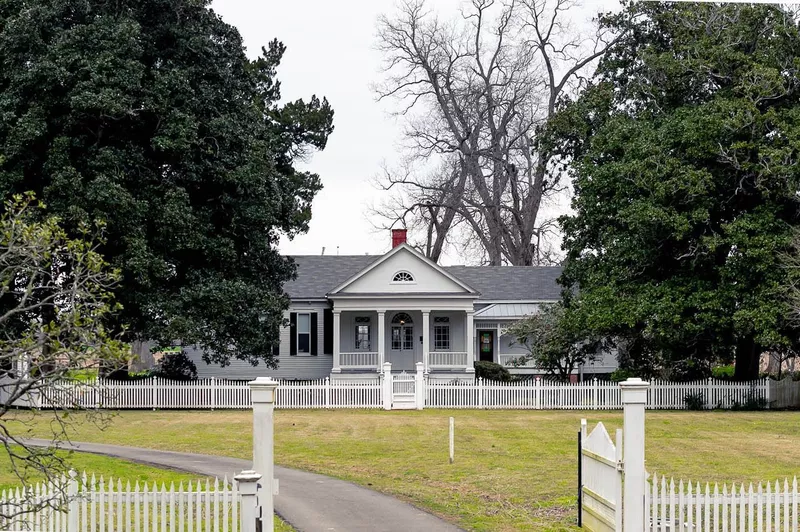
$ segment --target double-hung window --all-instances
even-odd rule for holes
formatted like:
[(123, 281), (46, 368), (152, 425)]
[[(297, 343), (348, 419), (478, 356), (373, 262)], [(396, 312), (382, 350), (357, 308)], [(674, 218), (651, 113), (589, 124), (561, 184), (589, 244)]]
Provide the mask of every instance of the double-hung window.
[(297, 352), (306, 354), (310, 353), (310, 338), (311, 334), (310, 325), (311, 320), (310, 318), (310, 314), (306, 313), (297, 313)]
[(449, 351), (451, 346), (450, 339), (450, 332), (449, 317), (434, 317), (434, 350), (439, 351)]
[(355, 347), (356, 351), (370, 351), (371, 346), (370, 335), (370, 317), (355, 317)]

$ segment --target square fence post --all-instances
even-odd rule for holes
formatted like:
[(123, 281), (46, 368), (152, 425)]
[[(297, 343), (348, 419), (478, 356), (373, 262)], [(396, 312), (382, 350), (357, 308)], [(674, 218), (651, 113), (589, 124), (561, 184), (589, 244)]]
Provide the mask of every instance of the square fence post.
[(761, 381), (763, 382), (764, 390), (764, 395), (766, 403), (766, 408), (769, 409), (770, 407), (770, 403), (771, 399), (770, 394), (771, 383), (769, 378), (765, 378)]
[(713, 400), (713, 378), (709, 377), (707, 382), (706, 397), (706, 409), (712, 409), (714, 405)]
[(541, 408), (541, 378), (537, 375), (534, 381), (534, 405), (535, 409), (540, 410)]
[(216, 404), (216, 379), (212, 375), (210, 386), (210, 406), (212, 411), (215, 410)]
[(331, 404), (331, 386), (330, 377), (326, 377), (324, 381), (324, 395), (325, 393), (324, 402), (324, 408), (330, 408)]
[(414, 365), (416, 366), (415, 383), (415, 395), (416, 409), (421, 411), (424, 407), (425, 399), (425, 385), (424, 374), (425, 366), (423, 362), (418, 362)]
[(623, 439), (624, 443), (623, 454), (624, 471), (623, 488), (623, 530), (627, 532), (636, 532), (645, 530), (644, 515), (646, 481), (645, 462), (645, 408), (647, 401), (647, 392), (650, 384), (638, 378), (630, 378), (620, 383), (621, 396), (623, 407)]
[(483, 380), (480, 376), (477, 379), (477, 388), (478, 400), (477, 405), (479, 409), (483, 409), (483, 392), (484, 388), (483, 384)]
[[(235, 476), (234, 479), (237, 484), (237, 490), (241, 496), (241, 514), (240, 532), (256, 532), (257, 528), (256, 521), (258, 516), (257, 501), (258, 481), (263, 476), (252, 470), (246, 470)], [(273, 519), (270, 515), (270, 531), (272, 528)]]
[(153, 377), (152, 399), (152, 410), (156, 410), (158, 404), (157, 397), (157, 385), (158, 377)]
[(383, 366), (383, 394), (382, 392), (383, 406), (384, 410), (392, 410), (393, 382), (391, 371), (391, 362), (385, 362)]
[(274, 509), (273, 505), (274, 485), (274, 409), (276, 390), (279, 383), (268, 377), (259, 377), (249, 383), (253, 407), (253, 469), (262, 476), (263, 480), (258, 499), (259, 513), (262, 520), (261, 532), (272, 532), (274, 528)]
[(592, 397), (593, 409), (595, 410), (599, 409), (598, 386), (598, 381), (595, 376), (592, 380)]

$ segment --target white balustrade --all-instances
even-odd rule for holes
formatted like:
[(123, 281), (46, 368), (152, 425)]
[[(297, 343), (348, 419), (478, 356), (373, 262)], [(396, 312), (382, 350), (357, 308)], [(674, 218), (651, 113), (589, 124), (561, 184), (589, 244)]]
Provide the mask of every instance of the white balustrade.
[(349, 369), (356, 368), (377, 369), (379, 364), (379, 354), (376, 352), (342, 352), (340, 355), (340, 367)]
[(451, 352), (435, 351), (429, 353), (429, 367), (433, 369), (440, 368), (465, 368), (472, 365), (469, 363), (468, 352)]

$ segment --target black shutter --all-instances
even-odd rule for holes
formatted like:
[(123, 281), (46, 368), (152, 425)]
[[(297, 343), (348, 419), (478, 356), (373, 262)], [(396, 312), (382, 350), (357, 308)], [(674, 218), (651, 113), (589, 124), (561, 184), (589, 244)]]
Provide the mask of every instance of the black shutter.
[(272, 352), (272, 356), (276, 359), (279, 357), (280, 353), (280, 344), (278, 343), (274, 345), (273, 344)]
[(318, 321), (316, 312), (312, 312), (310, 315), (310, 325), (311, 329), (310, 334), (310, 353), (313, 357), (318, 355)]
[(323, 354), (333, 354), (333, 316), (332, 309), (324, 309), (323, 314)]
[(297, 312), (291, 312), (290, 315), (290, 356), (297, 356)]

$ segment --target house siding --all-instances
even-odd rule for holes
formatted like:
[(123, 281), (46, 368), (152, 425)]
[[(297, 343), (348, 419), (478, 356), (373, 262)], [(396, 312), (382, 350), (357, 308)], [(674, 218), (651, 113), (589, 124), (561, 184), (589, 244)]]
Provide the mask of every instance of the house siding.
[(237, 360), (232, 360), (228, 366), (221, 367), (217, 364), (207, 364), (202, 359), (202, 350), (195, 346), (185, 348), (186, 353), (196, 366), (199, 379), (212, 377), (241, 380), (250, 380), (256, 377), (265, 376), (287, 379), (320, 379), (330, 375), (332, 367), (332, 353), (322, 353), (324, 344), (324, 325), (323, 312), (328, 306), (324, 303), (306, 303), (298, 302), (291, 305), (289, 310), (284, 313), (284, 317), (288, 324), (290, 312), (317, 312), (317, 344), (320, 351), (319, 356), (305, 355), (290, 356), (290, 327), (281, 327), (280, 336), (280, 345), (277, 369), (271, 369), (262, 364), (254, 366), (245, 361)]

